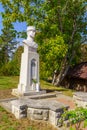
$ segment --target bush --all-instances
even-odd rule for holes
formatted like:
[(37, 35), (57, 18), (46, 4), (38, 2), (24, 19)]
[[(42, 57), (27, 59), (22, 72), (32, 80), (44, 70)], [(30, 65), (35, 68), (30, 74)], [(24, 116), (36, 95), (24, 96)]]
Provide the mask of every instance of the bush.
[(23, 51), (23, 47), (21, 45), (16, 51), (14, 55), (13, 59), (6, 64), (3, 65), (0, 69), (0, 75), (7, 76), (18, 76), (20, 72), (21, 56), (21, 55)]
[(10, 62), (9, 62), (3, 66), (0, 70), (0, 75), (8, 76), (12, 76), (10, 75), (14, 76), (17, 75), (15, 76), (19, 75), (20, 68), (18, 67), (20, 66), (16, 66), (18, 65), (14, 62), (16, 61), (12, 61)]
[[(65, 118), (66, 119), (68, 119), (70, 128), (70, 130), (81, 130), (81, 128), (86, 128), (87, 126), (87, 108), (83, 108), (79, 107), (81, 108), (76, 108), (75, 110), (65, 111), (64, 115), (63, 113), (60, 119), (60, 123), (64, 125)], [(74, 125), (74, 128), (71, 126)], [(82, 122), (84, 122), (83, 124), (82, 126)]]

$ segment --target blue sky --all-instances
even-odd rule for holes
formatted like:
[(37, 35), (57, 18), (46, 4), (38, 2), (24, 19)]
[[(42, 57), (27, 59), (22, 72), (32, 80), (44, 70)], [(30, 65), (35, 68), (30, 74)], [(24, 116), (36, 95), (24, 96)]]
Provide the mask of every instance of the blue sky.
[[(1, 29), (3, 28), (2, 21), (2, 17), (0, 15), (0, 35), (1, 33)], [(0, 12), (4, 10), (3, 9), (0, 3)]]
[[(17, 31), (20, 32), (24, 30), (25, 31), (27, 27), (25, 22), (20, 22), (22, 23), (17, 22), (13, 24), (15, 25), (14, 26)], [(2, 27), (3, 29), (2, 21), (2, 17), (0, 15), (0, 36), (2, 32), (1, 31)], [(0, 12), (4, 11), (1, 4), (0, 5)]]

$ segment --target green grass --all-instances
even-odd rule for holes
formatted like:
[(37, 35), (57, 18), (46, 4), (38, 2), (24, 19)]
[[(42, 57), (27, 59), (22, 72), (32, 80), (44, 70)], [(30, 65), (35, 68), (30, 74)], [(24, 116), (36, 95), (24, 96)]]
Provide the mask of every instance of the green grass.
[(68, 89), (67, 89), (60, 86), (60, 87), (55, 86), (50, 83), (49, 83), (45, 81), (41, 80), (40, 84), (41, 82), (41, 88), (46, 90), (49, 91), (57, 91), (61, 92), (65, 95), (69, 96), (73, 96), (73, 92), (75, 91)]
[[(18, 76), (13, 76), (9, 77), (5, 76), (0, 76), (0, 89), (9, 89), (16, 88), (18, 84), (19, 80), (18, 82), (19, 78)], [(61, 87), (57, 87), (48, 82), (41, 80), (40, 83), (41, 89), (44, 89), (48, 91), (58, 91), (63, 92), (63, 94), (70, 96), (72, 96), (73, 90), (68, 89)]]
[(6, 76), (0, 76), (0, 89), (9, 89), (17, 87), (19, 77), (17, 76), (8, 77)]
[[(21, 130), (35, 130), (32, 126), (32, 129), (31, 128), (29, 125), (25, 127), (23, 127), (23, 126), (24, 122), (19, 121), (21, 120), (17, 120), (13, 117), (15, 116), (11, 116), (13, 115), (9, 113), (1, 107), (0, 108), (0, 130), (19, 130), (17, 129)], [(27, 121), (27, 119), (25, 123), (29, 124), (27, 122)], [(23, 124), (21, 124), (22, 122)], [(21, 123), (20, 124), (20, 122), (21, 122)], [(22, 126), (22, 127), (21, 128), (21, 126)]]
[[(45, 125), (39, 123), (35, 123), (33, 122), (32, 124), (32, 121), (26, 119), (20, 120), (16, 120), (14, 116), (6, 111), (1, 107), (0, 108), (0, 130), (39, 130), (40, 127), (42, 128), (40, 130), (55, 130), (53, 127), (53, 129), (49, 126)], [(16, 88), (18, 84), (19, 77), (17, 76), (10, 77), (0, 76), (0, 90), (6, 90), (14, 88)], [(52, 84), (42, 80), (40, 82), (41, 89), (44, 89), (48, 91), (58, 91), (62, 92), (66, 95), (72, 96), (72, 92), (74, 91), (60, 87), (56, 87), (52, 85)]]
[(11, 113), (9, 113), (0, 106), (0, 130), (56, 130), (56, 129), (47, 123), (45, 122), (37, 121), (33, 121), (26, 118), (24, 118), (19, 120), (14, 117)]

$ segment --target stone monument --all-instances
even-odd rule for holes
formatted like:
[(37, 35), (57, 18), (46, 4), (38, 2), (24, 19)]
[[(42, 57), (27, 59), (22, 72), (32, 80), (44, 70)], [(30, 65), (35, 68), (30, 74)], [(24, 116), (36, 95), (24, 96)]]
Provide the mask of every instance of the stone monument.
[[(62, 125), (60, 123), (60, 118), (64, 110), (68, 110), (69, 106), (61, 103), (59, 102), (55, 99), (54, 98), (58, 98), (57, 97), (56, 93), (46, 93), (46, 91), (43, 91), (39, 90), (39, 54), (37, 53), (37, 49), (38, 45), (34, 42), (35, 31), (36, 33), (35, 27), (31, 26), (30, 25), (27, 29), (27, 39), (25, 40), (23, 40), (24, 48), (24, 52), (22, 53), (21, 62), (20, 76), (19, 81), (18, 88), (12, 90), (12, 94), (19, 97), (20, 98), (13, 98), (0, 101), (0, 105), (6, 109), (7, 110), (13, 113), (17, 119), (26, 118), (28, 118), (34, 120), (41, 120), (46, 121), (57, 127)], [(51, 96), (53, 99), (50, 100)], [(65, 121), (68, 119), (64, 120)]]
[(34, 38), (36, 30), (35, 31), (35, 27), (31, 26), (30, 26), (28, 27), (27, 28), (27, 39), (25, 40), (23, 40), (24, 48), (24, 52), (22, 53), (21, 62), (20, 77), (18, 87), (18, 89), (13, 89), (12, 92), (13, 95), (25, 95), (31, 92), (39, 92), (39, 54), (37, 52), (38, 45), (34, 42)]

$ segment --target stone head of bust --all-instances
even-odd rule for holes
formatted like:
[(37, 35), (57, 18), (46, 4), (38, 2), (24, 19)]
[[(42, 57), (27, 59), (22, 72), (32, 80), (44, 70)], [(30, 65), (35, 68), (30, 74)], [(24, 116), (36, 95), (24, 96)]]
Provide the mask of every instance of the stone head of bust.
[(23, 43), (28, 46), (30, 46), (37, 49), (38, 47), (37, 43), (34, 42), (34, 38), (36, 31), (35, 27), (33, 26), (28, 26), (27, 29), (27, 39), (22, 41), (24, 42)]
[(27, 29), (27, 40), (33, 40), (35, 36), (36, 30), (34, 26), (28, 26)]

